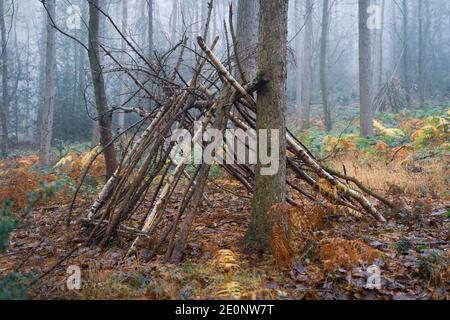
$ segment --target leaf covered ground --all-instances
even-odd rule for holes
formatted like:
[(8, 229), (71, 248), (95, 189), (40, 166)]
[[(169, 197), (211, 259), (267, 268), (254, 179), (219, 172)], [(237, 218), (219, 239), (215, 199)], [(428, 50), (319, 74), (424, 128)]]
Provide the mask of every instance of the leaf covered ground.
[[(250, 196), (245, 189), (217, 168), (213, 169), (206, 191), (211, 206), (203, 204), (198, 213), (183, 265), (163, 265), (162, 256), (147, 262), (144, 255), (157, 239), (144, 243), (135, 257), (123, 259), (132, 239), (127, 233), (120, 234), (105, 250), (79, 244), (81, 223), (76, 219), (85, 213), (102, 180), (101, 158), (97, 160), (77, 203), (72, 228), (66, 229), (67, 209), (83, 170), (92, 158), (93, 152), (72, 151), (60, 156), (58, 163), (53, 169), (43, 172), (35, 167), (35, 156), (22, 156), (0, 162), (1, 201), (5, 203), (0, 224), (0, 236), (9, 229), (14, 229), (8, 238), (1, 238), (6, 250), (0, 254), (0, 298), (131, 299), (429, 299), (449, 299), (450, 279), (449, 227), (450, 217), (449, 170), (449, 116), (446, 109), (442, 108), (427, 113), (418, 111), (378, 117), (376, 139), (360, 139), (355, 135), (356, 125), (349, 114), (337, 124), (335, 132), (323, 134), (320, 123), (297, 135), (329, 166), (356, 177), (374, 190), (384, 195), (396, 205), (393, 210), (377, 204), (389, 222), (382, 226), (350, 212), (345, 212), (324, 202), (309, 203), (303, 200), (304, 206), (293, 219), (293, 263), (290, 268), (279, 268), (276, 259), (270, 253), (262, 257), (246, 253), (242, 242), (250, 217)], [(82, 276), (82, 289), (77, 291), (66, 290), (67, 268), (71, 265), (80, 266)], [(378, 266), (381, 273), (381, 288), (372, 290), (366, 288), (370, 265)], [(55, 265), (75, 247), (79, 248), (71, 257), (29, 289), (27, 285)], [(177, 210), (179, 194), (175, 194), (167, 210)], [(28, 256), (28, 261), (17, 271), (13, 270)]]

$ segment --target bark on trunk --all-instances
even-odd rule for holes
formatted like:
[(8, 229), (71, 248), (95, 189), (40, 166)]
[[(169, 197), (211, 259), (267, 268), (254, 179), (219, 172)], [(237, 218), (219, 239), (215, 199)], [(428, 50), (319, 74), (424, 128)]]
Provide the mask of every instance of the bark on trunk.
[(153, 0), (147, 0), (148, 12), (148, 57), (151, 59), (153, 52), (154, 48), (153, 37)]
[(178, 0), (172, 0), (172, 11), (170, 20), (171, 38), (172, 45), (173, 45), (177, 42), (178, 32), (178, 24), (179, 20), (178, 16), (179, 10), (179, 4)]
[(89, 12), (90, 16), (89, 23), (89, 57), (96, 104), (97, 112), (99, 116), (98, 122), (100, 135), (100, 143), (105, 148), (104, 152), (106, 168), (106, 173), (108, 178), (112, 176), (116, 169), (117, 165), (114, 146), (113, 144), (107, 145), (112, 141), (111, 116), (108, 110), (104, 79), (103, 74), (100, 57), (100, 48), (98, 42), (100, 19), (99, 9), (99, 0), (91, 0), (89, 3)]
[(295, 50), (294, 48), (295, 56), (295, 63), (293, 64), (295, 75), (295, 81), (292, 82), (295, 87), (295, 101), (297, 110), (300, 111), (301, 107), (302, 86), (304, 65), (301, 61), (303, 57), (302, 47), (303, 49), (303, 43), (300, 31), (306, 23), (302, 20), (304, 19), (303, 7), (301, 2), (298, 1), (294, 3), (293, 11), (294, 9), (294, 17), (292, 25), (292, 31), (295, 36)]
[(237, 37), (237, 51), (240, 57), (243, 71), (245, 75), (246, 79), (254, 79), (256, 75), (257, 51), (259, 19), (259, 0), (243, 0), (238, 2), (237, 25), (236, 35)]
[(360, 97), (360, 134), (364, 137), (369, 137), (373, 136), (373, 116), (371, 98), (371, 81), (372, 77), (371, 72), (371, 51), (370, 32), (367, 23), (369, 16), (367, 10), (370, 4), (370, 0), (359, 0), (359, 75)]
[(418, 0), (418, 30), (418, 84), (419, 100), (420, 108), (423, 108), (425, 103), (424, 98), (424, 34), (423, 29), (424, 31), (423, 14), (423, 0)]
[(383, 81), (384, 58), (384, 32), (385, 10), (385, 0), (381, 0), (381, 28), (379, 31), (378, 41), (377, 60), (377, 80), (376, 78), (377, 84), (376, 89), (378, 90), (382, 87)]
[[(262, 153), (269, 154), (273, 152), (279, 154), (279, 169), (275, 175), (264, 175), (262, 171), (263, 167), (259, 156), (255, 172), (255, 188), (252, 205), (252, 216), (250, 225), (246, 235), (246, 241), (249, 247), (263, 253), (269, 249), (269, 225), (266, 215), (269, 209), (275, 204), (285, 202), (286, 196), (286, 157), (285, 112), (286, 78), (287, 36), (287, 22), (288, 0), (260, 1), (260, 17), (258, 59), (258, 73), (270, 81), (266, 87), (258, 93), (257, 106), (257, 128), (258, 142), (260, 142), (262, 130), (279, 129), (279, 149), (271, 151), (272, 147), (269, 142), (266, 150), (262, 150)], [(261, 149), (258, 145), (258, 154), (262, 154)]]
[[(125, 0), (122, 4), (122, 33), (126, 36), (128, 33), (128, 4)], [(125, 75), (121, 78), (120, 91), (120, 105), (126, 102), (126, 96), (125, 98), (127, 88), (126, 87), (126, 79)], [(118, 126), (117, 130), (120, 134), (125, 128), (125, 112), (119, 112), (117, 120), (118, 122)], [(122, 55), (123, 59), (122, 63), (125, 63), (127, 56), (126, 52), (127, 45), (125, 39), (122, 39), (121, 44)]]
[(411, 107), (411, 101), (410, 88), (408, 68), (409, 68), (408, 59), (409, 55), (408, 34), (408, 5), (407, 0), (403, 0), (402, 3), (403, 27), (402, 25), (403, 41), (403, 54), (402, 67), (403, 65), (402, 72), (403, 84), (405, 89), (407, 102), (409, 107)]
[(55, 0), (50, 0), (45, 3), (48, 11), (47, 24), (47, 28), (46, 35), (47, 33), (45, 72), (44, 97), (44, 101), (41, 119), (40, 150), (39, 148), (39, 160), (40, 166), (50, 166), (51, 150), (51, 146), (53, 122), (55, 87), (56, 67), (56, 31), (52, 25), (51, 19), (55, 19), (56, 9), (56, 5)]
[(308, 129), (310, 125), (311, 93), (312, 95), (312, 55), (313, 39), (312, 35), (313, 31), (313, 20), (312, 22), (314, 4), (312, 0), (306, 0), (305, 5), (305, 29), (303, 63), (302, 95), (301, 102), (301, 129)]
[(10, 105), (9, 89), (8, 84), (8, 55), (7, 40), (5, 20), (4, 11), (4, 1), (0, 0), (0, 21), (1, 43), (2, 45), (1, 49), (2, 71), (2, 107), (0, 111), (2, 131), (1, 136), (1, 153), (3, 157), (6, 157), (8, 153), (9, 145), (8, 121)]
[(327, 131), (331, 131), (332, 127), (331, 116), (328, 100), (328, 89), (327, 66), (328, 45), (329, 29), (329, 0), (324, 0), (323, 3), (322, 24), (320, 54), (320, 76), (321, 88), (324, 119), (325, 126)]

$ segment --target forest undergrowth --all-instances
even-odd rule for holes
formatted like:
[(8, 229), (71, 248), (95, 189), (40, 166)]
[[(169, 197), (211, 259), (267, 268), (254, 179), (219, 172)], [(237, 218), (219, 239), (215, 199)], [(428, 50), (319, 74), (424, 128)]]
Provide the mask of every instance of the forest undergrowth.
[[(0, 162), (0, 201), (2, 205), (0, 227), (0, 298), (129, 299), (421, 299), (449, 299), (450, 277), (449, 229), (450, 213), (449, 172), (450, 136), (450, 110), (443, 106), (378, 116), (375, 123), (376, 138), (362, 140), (358, 135), (358, 117), (347, 111), (337, 119), (333, 133), (324, 134), (322, 121), (315, 121), (309, 129), (296, 134), (327, 167), (346, 173), (394, 203), (394, 208), (386, 209), (381, 202), (377, 204), (389, 223), (378, 225), (354, 212), (320, 202), (309, 202), (292, 193), (292, 198), (303, 205), (299, 208), (285, 209), (291, 221), (290, 238), (280, 240), (274, 231), (272, 237), (273, 254), (260, 257), (244, 252), (242, 241), (250, 219), (250, 196), (246, 189), (217, 167), (213, 169), (206, 190), (209, 206), (204, 203), (194, 224), (184, 262), (180, 265), (163, 265), (161, 256), (146, 262), (146, 252), (156, 239), (151, 239), (142, 244), (135, 256), (123, 260), (132, 236), (122, 232), (104, 249), (82, 246), (68, 259), (45, 277), (34, 283), (35, 279), (53, 266), (79, 244), (81, 221), (77, 219), (85, 213), (104, 181), (104, 169), (102, 156), (95, 160), (74, 211), (74, 225), (66, 229), (67, 211), (85, 169), (99, 150), (69, 145), (54, 151), (54, 167), (44, 170), (36, 169), (37, 159), (33, 152), (21, 153)], [(82, 289), (71, 291), (66, 288), (67, 268), (71, 265), (80, 266), (82, 276)], [(379, 267), (382, 286), (375, 290), (366, 288), (372, 264)], [(180, 204), (174, 199), (165, 210), (176, 210)], [(325, 183), (320, 187), (332, 192), (332, 188)], [(30, 254), (29, 259), (16, 271), (17, 267)], [(173, 198), (182, 197), (176, 190)]]

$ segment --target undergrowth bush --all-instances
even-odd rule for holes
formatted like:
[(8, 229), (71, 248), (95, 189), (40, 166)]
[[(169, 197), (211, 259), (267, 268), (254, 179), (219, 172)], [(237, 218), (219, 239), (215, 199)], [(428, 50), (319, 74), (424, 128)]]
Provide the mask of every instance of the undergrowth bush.
[(323, 130), (323, 125), (319, 122), (313, 122), (311, 128), (305, 131), (297, 132), (297, 137), (314, 153), (321, 157), (337, 157), (348, 154), (354, 154), (367, 157), (372, 157), (378, 161), (384, 158), (391, 159), (394, 154), (401, 159), (411, 154), (422, 158), (428, 155), (442, 155), (450, 153), (450, 110), (443, 106), (430, 106), (425, 109), (413, 109), (394, 114), (378, 114), (374, 122), (375, 136), (371, 138), (364, 138), (359, 136), (359, 127), (357, 117), (349, 120), (347, 115), (339, 116), (332, 131), (327, 133)]
[[(19, 273), (10, 273), (3, 277), (0, 277), (0, 300), (10, 300), (25, 299), (27, 290), (26, 287), (26, 283), (29, 277), (28, 275), (23, 275)], [(9, 241), (10, 233), (17, 227), (18, 223), (11, 215), (11, 208), (12, 204), (11, 201), (5, 201), (0, 211), (0, 253), (4, 252), (7, 249)]]
[(15, 273), (11, 273), (0, 279), (0, 300), (22, 300), (27, 299), (28, 295), (27, 293), (28, 289), (27, 290), (27, 285), (32, 278), (30, 274)]
[(0, 253), (6, 250), (9, 241), (9, 237), (10, 233), (14, 230), (17, 225), (17, 221), (13, 218), (11, 216), (11, 208), (12, 204), (11, 201), (5, 201), (3, 205), (2, 206), (0, 213)]

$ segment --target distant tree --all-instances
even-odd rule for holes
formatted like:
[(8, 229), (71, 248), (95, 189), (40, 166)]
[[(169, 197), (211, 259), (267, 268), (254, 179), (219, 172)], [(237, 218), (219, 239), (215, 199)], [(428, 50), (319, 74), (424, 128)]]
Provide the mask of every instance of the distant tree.
[[(295, 99), (295, 103), (296, 109), (300, 111), (301, 100), (302, 92), (302, 80), (303, 72), (304, 68), (302, 59), (303, 55), (302, 48), (303, 50), (303, 43), (302, 34), (303, 33), (299, 32), (304, 30), (305, 21), (303, 21), (305, 16), (303, 11), (304, 7), (302, 2), (298, 1), (295, 1), (292, 7), (292, 1), (289, 10), (293, 10), (294, 12), (290, 28), (288, 27), (288, 36), (290, 29), (295, 38), (294, 49), (294, 55), (295, 63), (292, 63), (292, 71), (294, 75), (292, 83), (292, 92), (294, 93), (293, 98)], [(288, 83), (290, 78), (289, 73), (289, 67), (288, 70)], [(287, 91), (289, 92), (289, 85)], [(289, 14), (288, 17), (289, 20)]]
[(376, 77), (376, 88), (378, 91), (381, 87), (383, 82), (384, 59), (384, 34), (385, 11), (385, 7), (386, 5), (385, 0), (381, 0), (381, 4), (380, 8), (381, 12), (381, 24), (377, 39), (377, 49), (376, 56), (377, 70), (375, 75)]
[(113, 142), (112, 144), (112, 117), (109, 111), (106, 94), (105, 85), (101, 63), (99, 40), (100, 13), (98, 9), (99, 7), (99, 0), (91, 0), (89, 3), (89, 56), (96, 106), (98, 117), (98, 122), (100, 137), (100, 143), (104, 148), (104, 152), (107, 178), (111, 177), (115, 172), (117, 165), (116, 155)]
[(303, 48), (302, 80), (301, 101), (301, 125), (302, 129), (307, 129), (310, 125), (310, 120), (312, 89), (312, 61), (313, 39), (313, 16), (314, 4), (313, 0), (305, 0), (305, 34)]
[[(390, 66), (392, 71), (396, 71), (397, 70), (395, 70), (398, 64), (399, 48), (398, 34), (399, 34), (398, 30), (397, 15), (398, 8), (396, 4), (392, 2), (390, 9), (391, 14), (390, 17), (390, 35), (391, 49), (390, 47), (391, 55), (391, 66)], [(393, 75), (397, 77), (397, 72)]]
[(8, 82), (8, 75), (9, 77), (8, 68), (8, 42), (6, 30), (5, 18), (4, 5), (4, 1), (0, 0), (0, 22), (1, 44), (2, 78), (2, 107), (0, 111), (1, 119), (2, 130), (1, 139), (1, 152), (2, 156), (6, 157), (8, 153), (9, 147), (9, 140), (8, 123), (10, 108), (10, 96)]
[(257, 50), (256, 49), (258, 42), (259, 14), (259, 0), (245, 0), (238, 2), (237, 25), (237, 29), (236, 33), (237, 37), (237, 48), (242, 60), (242, 67), (246, 77), (250, 81), (255, 77), (256, 73)]
[(359, 3), (359, 75), (360, 97), (360, 134), (364, 137), (369, 137), (373, 136), (373, 113), (372, 109), (371, 86), (372, 79), (371, 68), (372, 63), (371, 54), (371, 48), (370, 31), (367, 24), (369, 17), (368, 12), (368, 8), (370, 5), (370, 0), (359, 0), (358, 5)]
[(327, 65), (328, 55), (329, 29), (330, 18), (329, 17), (330, 5), (329, 0), (324, 0), (323, 4), (321, 33), (320, 56), (320, 78), (323, 110), (325, 126), (327, 131), (331, 131), (332, 127), (331, 114), (328, 98), (329, 98), (328, 85)]
[(402, 39), (403, 43), (402, 74), (403, 85), (405, 89), (407, 102), (408, 102), (408, 106), (411, 106), (410, 81), (409, 78), (409, 65), (408, 61), (409, 55), (408, 33), (409, 23), (409, 13), (408, 0), (402, 0)]
[(50, 166), (51, 146), (53, 127), (53, 116), (54, 110), (55, 88), (56, 66), (56, 31), (52, 24), (52, 19), (56, 19), (56, 5), (55, 0), (49, 0), (45, 2), (45, 5), (48, 13), (47, 20), (47, 28), (46, 32), (47, 36), (46, 49), (45, 74), (44, 95), (44, 102), (42, 111), (40, 137), (39, 162), (41, 166)]
[(31, 57), (32, 55), (30, 42), (30, 28), (27, 23), (27, 34), (26, 53), (25, 70), (26, 76), (25, 81), (25, 85), (24, 89), (25, 91), (24, 95), (25, 111), (23, 124), (25, 133), (25, 141), (29, 142), (33, 141), (33, 137), (34, 127), (32, 124), (32, 118), (33, 106), (31, 100), (33, 93), (34, 88), (32, 88), (32, 77), (30, 73), (32, 67), (31, 64)]
[[(128, 33), (128, 4), (125, 0), (121, 3), (122, 25), (122, 32), (126, 37)], [(126, 98), (125, 96), (127, 87), (126, 86), (125, 77), (122, 77), (120, 85), (120, 103), (121, 105), (125, 102)], [(119, 112), (117, 117), (118, 125), (118, 131), (121, 132), (125, 129), (125, 113)], [(121, 39), (121, 47), (123, 59), (126, 59), (127, 55), (125, 51), (127, 47), (126, 39)], [(149, 57), (150, 59), (150, 52)]]
[(148, 29), (147, 33), (148, 41), (147, 39), (148, 49), (148, 54), (149, 58), (152, 56), (154, 48), (153, 31), (154, 33), (154, 23), (153, 12), (154, 8), (153, 0), (146, 0), (147, 4), (148, 18)]
[[(21, 120), (19, 118), (21, 112), (20, 99), (18, 92), (19, 87), (23, 79), (23, 68), (21, 58), (21, 51), (19, 47), (17, 28), (18, 19), (12, 19), (13, 26), (14, 40), (14, 44), (13, 48), (15, 57), (14, 82), (12, 86), (12, 91), (10, 95), (10, 104), (12, 108), (14, 116), (14, 143), (17, 145), (19, 142), (19, 128)], [(21, 4), (18, 4), (17, 9), (19, 10)]]
[(179, 5), (179, 0), (172, 0), (172, 5), (170, 19), (170, 25), (171, 41), (173, 46), (177, 41), (178, 39), (179, 25), (179, 10), (180, 12)]
[(429, 24), (430, 5), (428, 1), (418, 0), (418, 51), (418, 77), (417, 84), (418, 82), (419, 104), (422, 109), (425, 105), (425, 91), (426, 83), (425, 74), (426, 52), (426, 45), (428, 40)]

